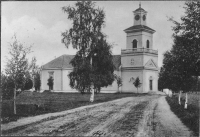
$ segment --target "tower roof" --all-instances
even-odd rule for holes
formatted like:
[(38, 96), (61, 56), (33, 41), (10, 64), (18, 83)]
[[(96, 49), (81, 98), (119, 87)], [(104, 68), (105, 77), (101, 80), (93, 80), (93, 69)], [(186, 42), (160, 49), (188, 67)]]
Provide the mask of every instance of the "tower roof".
[(139, 31), (147, 31), (151, 33), (154, 33), (156, 31), (147, 26), (143, 25), (134, 25), (136, 26), (132, 26), (124, 30), (126, 32)]
[(143, 8), (139, 7), (139, 8), (134, 11), (136, 12), (141, 11), (146, 12)]
[(141, 2), (139, 5), (139, 8), (134, 11), (135, 12), (147, 12), (142, 8), (141, 7)]

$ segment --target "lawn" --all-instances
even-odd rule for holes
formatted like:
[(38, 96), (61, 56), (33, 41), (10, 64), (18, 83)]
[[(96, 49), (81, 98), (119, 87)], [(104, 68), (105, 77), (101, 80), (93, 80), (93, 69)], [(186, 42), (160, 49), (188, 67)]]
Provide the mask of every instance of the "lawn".
[(168, 97), (166, 98), (168, 103), (169, 103), (171, 109), (181, 120), (187, 127), (195, 133), (195, 136), (198, 136), (199, 132), (199, 102), (200, 94), (190, 93), (188, 95), (188, 109), (184, 109), (185, 95), (186, 94), (182, 94), (181, 105), (181, 107), (178, 103), (178, 95), (175, 95), (170, 98), (171, 97)]
[(76, 108), (82, 106), (89, 105), (97, 103), (109, 101), (125, 97), (138, 96), (144, 96), (148, 94), (144, 94), (124, 93), (106, 93), (108, 94), (103, 93), (95, 94), (94, 101), (93, 103), (89, 102), (90, 96), (90, 94), (70, 93), (60, 93), (50, 92), (44, 93), (30, 92), (26, 91), (17, 96), (16, 102), (17, 106), (17, 115), (13, 115), (13, 105), (12, 101), (6, 100), (8, 101), (3, 101), (2, 106), (2, 113), (3, 123), (7, 123), (7, 122), (16, 120), (21, 117), (25, 117), (30, 116), (43, 114), (48, 113), (57, 112), (71, 109)]

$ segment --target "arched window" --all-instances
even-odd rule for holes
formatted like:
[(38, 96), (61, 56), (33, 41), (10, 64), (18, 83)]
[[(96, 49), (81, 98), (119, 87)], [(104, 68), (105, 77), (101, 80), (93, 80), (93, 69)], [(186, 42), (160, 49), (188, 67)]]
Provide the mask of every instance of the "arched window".
[(146, 43), (146, 47), (149, 48), (149, 40), (147, 40)]
[(133, 44), (133, 48), (137, 48), (137, 40), (135, 38), (132, 43)]

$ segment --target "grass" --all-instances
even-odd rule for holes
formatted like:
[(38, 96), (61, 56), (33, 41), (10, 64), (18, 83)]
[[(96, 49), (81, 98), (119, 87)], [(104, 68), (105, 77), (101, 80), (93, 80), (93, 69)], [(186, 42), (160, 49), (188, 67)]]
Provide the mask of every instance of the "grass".
[(166, 99), (168, 103), (169, 104), (171, 109), (181, 120), (189, 129), (193, 131), (195, 136), (198, 136), (199, 134), (199, 108), (198, 104), (199, 96), (198, 94), (188, 94), (188, 108), (186, 109), (184, 109), (185, 96), (186, 95), (182, 96), (181, 103), (181, 107), (178, 103), (178, 95), (175, 95), (170, 98), (171, 97), (167, 97)]
[(123, 93), (106, 93), (108, 94), (103, 93), (95, 94), (93, 103), (89, 102), (90, 96), (90, 94), (83, 94), (83, 95), (79, 93), (62, 93), (48, 92), (44, 93), (30, 92), (26, 91), (17, 96), (16, 102), (17, 106), (17, 115), (13, 115), (13, 108), (12, 101), (3, 101), (2, 106), (2, 113), (3, 119), (2, 123), (5, 123), (19, 119), (20, 117), (24, 117), (43, 114), (47, 113), (58, 112), (75, 108), (82, 106), (84, 106), (98, 103), (103, 102), (105, 102), (125, 97), (138, 96), (143, 96), (148, 94)]

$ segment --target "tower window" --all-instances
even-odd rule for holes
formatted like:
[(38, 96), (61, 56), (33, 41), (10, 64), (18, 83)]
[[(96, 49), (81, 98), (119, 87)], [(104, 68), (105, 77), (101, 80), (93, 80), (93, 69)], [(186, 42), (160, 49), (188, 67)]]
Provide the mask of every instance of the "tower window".
[(146, 43), (146, 47), (149, 48), (149, 40), (147, 40)]
[(133, 43), (133, 48), (137, 48), (137, 40), (133, 40), (132, 45)]

